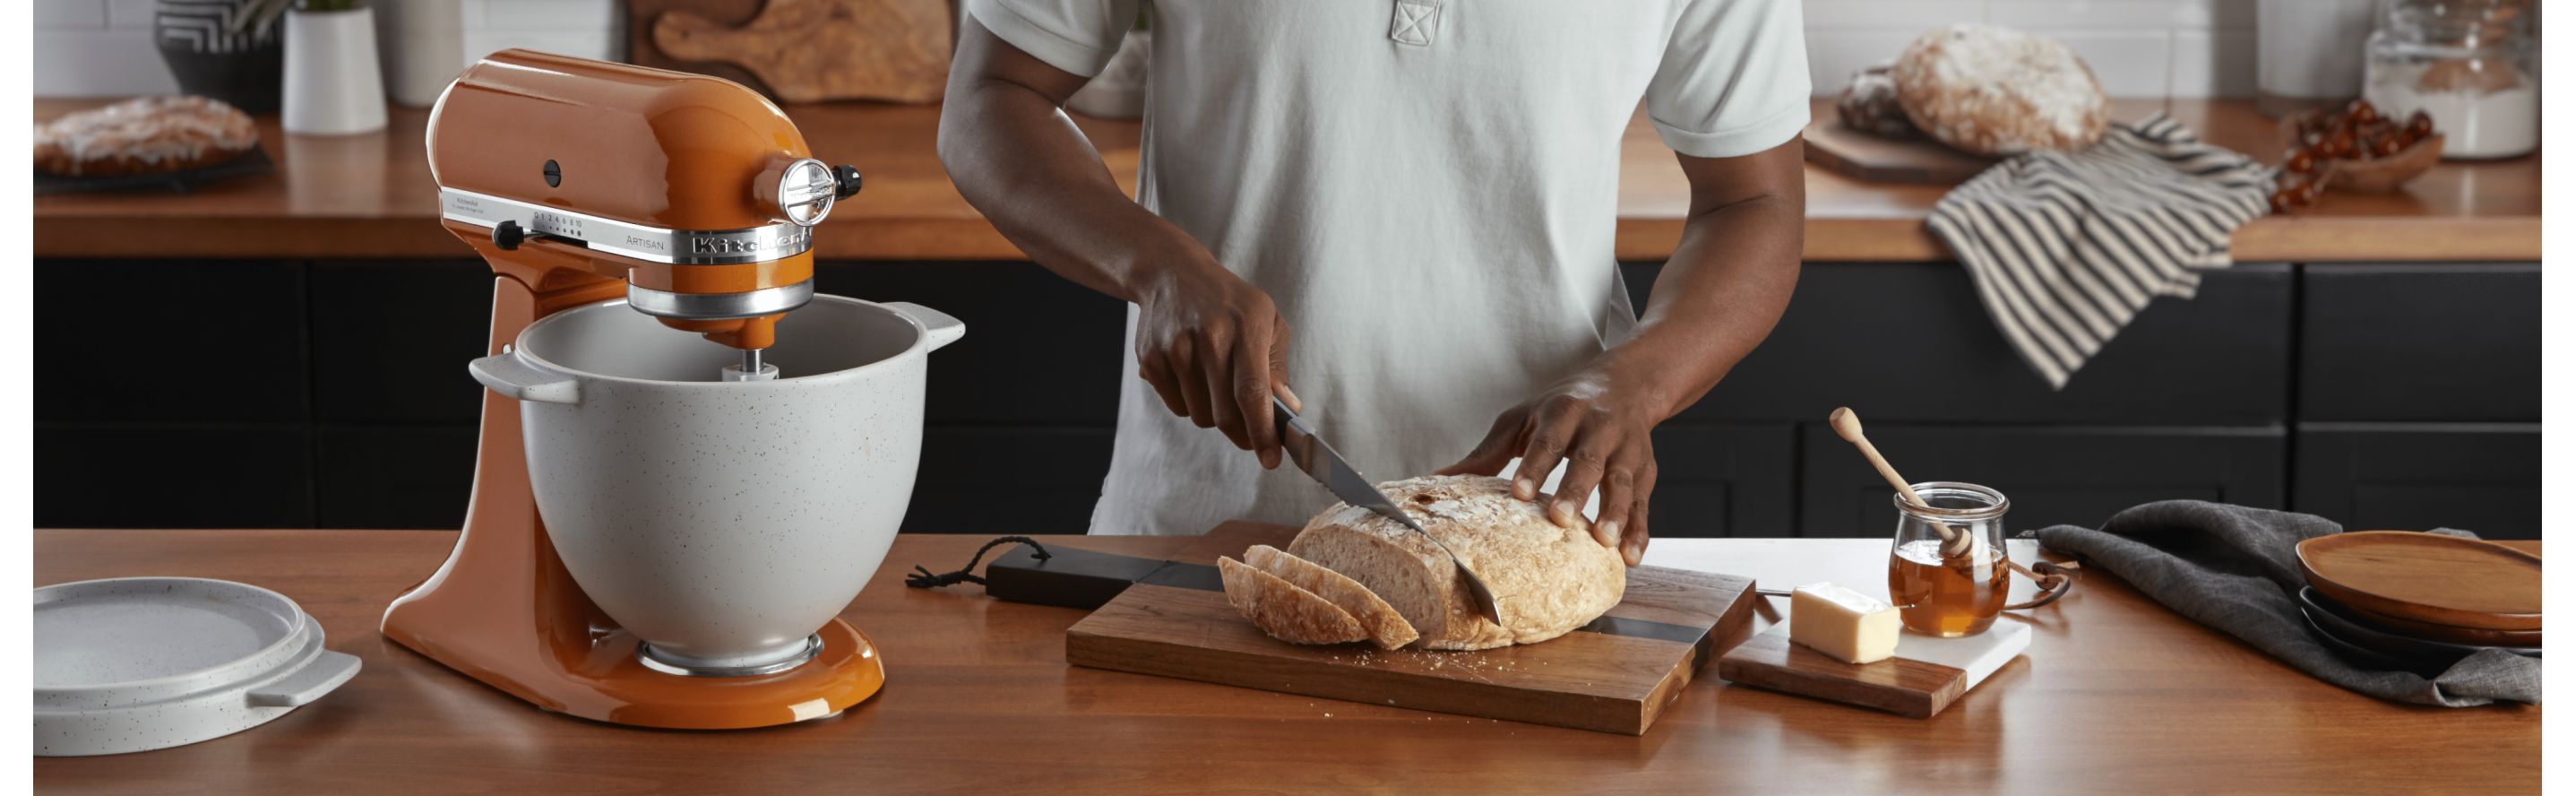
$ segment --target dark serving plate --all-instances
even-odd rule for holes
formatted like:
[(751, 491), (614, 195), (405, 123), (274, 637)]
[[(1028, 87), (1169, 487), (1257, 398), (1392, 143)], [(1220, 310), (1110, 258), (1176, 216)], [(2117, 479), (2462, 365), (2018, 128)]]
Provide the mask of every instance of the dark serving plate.
[(211, 182), (274, 171), (274, 163), (261, 147), (255, 147), (229, 160), (200, 168), (160, 173), (106, 176), (67, 177), (36, 171), (33, 182), (33, 193), (38, 195), (67, 193), (152, 190), (173, 193), (188, 193), (198, 186)]
[(2451, 643), (2411, 637), (2371, 625), (2326, 598), (2312, 587), (2303, 587), (2298, 594), (2303, 614), (2330, 646), (2361, 663), (2373, 665), (2398, 664), (2386, 667), (2409, 670), (2430, 676), (2444, 670), (2461, 659), (2484, 649), (2499, 649), (2532, 658), (2541, 658), (2541, 649), (2536, 647), (2492, 647)]

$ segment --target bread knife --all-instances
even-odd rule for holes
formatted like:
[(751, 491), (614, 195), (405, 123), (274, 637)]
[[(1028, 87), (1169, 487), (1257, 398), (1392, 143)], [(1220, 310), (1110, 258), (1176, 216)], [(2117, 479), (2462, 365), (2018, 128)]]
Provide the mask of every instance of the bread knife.
[(1349, 505), (1360, 507), (1403, 524), (1424, 537), (1450, 557), (1456, 570), (1465, 581), (1479, 614), (1497, 625), (1502, 624), (1496, 599), (1487, 584), (1452, 550), (1382, 493), (1280, 398), (1272, 395), (1278, 436), (1291, 461), (1302, 471)]

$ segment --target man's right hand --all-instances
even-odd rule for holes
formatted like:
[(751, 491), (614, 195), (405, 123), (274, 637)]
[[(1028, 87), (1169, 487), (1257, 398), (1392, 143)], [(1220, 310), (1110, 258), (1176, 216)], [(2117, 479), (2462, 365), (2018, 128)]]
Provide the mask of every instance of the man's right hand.
[(1137, 355), (1140, 373), (1174, 414), (1190, 418), (1198, 427), (1219, 429), (1236, 446), (1256, 453), (1264, 469), (1275, 468), (1283, 457), (1270, 398), (1274, 391), (1295, 410), (1303, 407), (1288, 388), (1286, 362), (1291, 329), (1266, 293), (1246, 282), (1200, 251), (1151, 271), (1157, 274), (1138, 295)]

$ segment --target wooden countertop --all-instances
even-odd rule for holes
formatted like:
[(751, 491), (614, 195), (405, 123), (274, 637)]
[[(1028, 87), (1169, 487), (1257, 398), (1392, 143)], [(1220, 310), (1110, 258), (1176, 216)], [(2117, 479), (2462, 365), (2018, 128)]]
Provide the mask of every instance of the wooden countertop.
[[(325, 625), (331, 648), (360, 656), (366, 668), (338, 691), (261, 728), (189, 746), (124, 756), (34, 759), (34, 785), (45, 792), (521, 792), (1122, 792), (1586, 792), (1607, 786), (1643, 792), (1858, 793), (2537, 792), (2541, 781), (2541, 711), (2535, 707), (2440, 709), (2388, 704), (2327, 685), (2160, 608), (2107, 575), (2092, 575), (2064, 600), (2027, 618), (2037, 630), (2029, 651), (1940, 716), (1922, 721), (1722, 684), (1708, 669), (1642, 738), (1485, 720), (1065, 666), (1063, 633), (1081, 611), (994, 602), (969, 585), (928, 592), (901, 587), (899, 574), (915, 563), (942, 570), (964, 561), (984, 536), (905, 535), (847, 615), (885, 651), (889, 684), (878, 697), (833, 720), (752, 732), (678, 732), (632, 729), (546, 714), (385, 641), (374, 629), (385, 602), (435, 568), (454, 540), (453, 532), (309, 530), (36, 530), (33, 549), (36, 584), (138, 574), (243, 579), (290, 595)], [(1658, 540), (1650, 563), (1719, 568), (1773, 585), (1828, 580), (1867, 584), (1883, 578), (1884, 540)], [(1172, 555), (1190, 539), (1045, 537), (1044, 542), (1143, 555)]]
[[(35, 197), (35, 254), (39, 257), (463, 257), (469, 251), (437, 226), (435, 193), (422, 152), (426, 110), (396, 108), (384, 133), (347, 137), (284, 136), (273, 117), (262, 118), (263, 144), (278, 164), (278, 173), (208, 186), (193, 194), (56, 195)], [(2535, 261), (2540, 259), (2540, 168), (2538, 155), (2500, 163), (2439, 165), (2399, 195), (2337, 195), (2304, 216), (2259, 218), (2234, 235), (2239, 262), (2388, 261)], [(822, 160), (859, 165), (868, 179), (862, 197), (837, 209), (818, 232), (817, 253), (835, 259), (1019, 259), (1023, 257), (957, 194), (934, 155), (937, 106), (833, 104), (796, 107), (790, 111)], [(1920, 223), (1946, 188), (1857, 182), (1810, 166), (1806, 258), (1811, 261), (1940, 261), (1950, 257)], [(1641, 119), (1630, 126), (1623, 152), (1617, 254), (1631, 260), (1663, 259), (1678, 240), (1687, 204), (1687, 185), (1669, 151)], [(2275, 127), (2244, 100), (2119, 101), (2115, 118), (2134, 119), (2161, 108), (2217, 143), (2277, 161)], [(1138, 124), (1081, 119), (1079, 123), (1132, 194), (1137, 161)], [(38, 121), (100, 103), (94, 100), (37, 100)]]

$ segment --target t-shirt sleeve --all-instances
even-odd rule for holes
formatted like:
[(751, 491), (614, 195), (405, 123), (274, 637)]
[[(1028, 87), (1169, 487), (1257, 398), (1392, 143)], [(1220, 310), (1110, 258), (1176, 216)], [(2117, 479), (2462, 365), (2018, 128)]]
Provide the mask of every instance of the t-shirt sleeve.
[(1786, 142), (1808, 124), (1811, 89), (1799, 0), (1686, 0), (1645, 97), (1648, 113), (1663, 142), (1681, 154), (1698, 157), (1733, 157), (1759, 152)]
[(1095, 76), (1103, 69), (1139, 16), (1139, 0), (969, 0), (968, 11), (971, 17), (1005, 41), (1054, 67), (1085, 77)]

